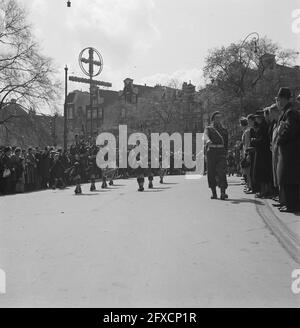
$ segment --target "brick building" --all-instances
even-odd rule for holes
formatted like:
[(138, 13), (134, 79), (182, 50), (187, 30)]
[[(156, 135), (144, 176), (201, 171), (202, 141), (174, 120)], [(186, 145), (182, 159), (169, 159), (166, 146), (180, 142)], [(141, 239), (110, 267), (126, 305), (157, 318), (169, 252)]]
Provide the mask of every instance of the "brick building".
[(23, 147), (21, 148), (33, 147), (58, 146), (62, 147), (63, 141), (63, 117), (58, 115), (46, 115), (37, 113), (32, 110), (26, 110), (13, 99), (10, 102), (4, 103), (0, 111), (0, 146), (6, 145)]
[[(133, 79), (125, 78), (123, 90), (119, 91), (104, 90), (94, 89), (93, 96), (93, 107), (92, 116), (93, 134), (95, 135), (101, 132), (110, 132), (117, 135), (119, 124), (126, 124), (128, 128), (128, 133), (139, 131), (147, 133), (152, 132), (166, 132), (170, 133), (177, 132), (181, 133), (188, 132), (201, 132), (203, 129), (203, 118), (201, 104), (194, 86), (190, 83), (183, 83), (182, 88), (178, 89), (159, 85), (151, 86), (134, 84)], [(69, 144), (74, 138), (75, 134), (90, 136), (90, 125), (91, 114), (89, 109), (90, 99), (89, 93), (76, 90), (69, 93), (67, 98), (68, 138)]]

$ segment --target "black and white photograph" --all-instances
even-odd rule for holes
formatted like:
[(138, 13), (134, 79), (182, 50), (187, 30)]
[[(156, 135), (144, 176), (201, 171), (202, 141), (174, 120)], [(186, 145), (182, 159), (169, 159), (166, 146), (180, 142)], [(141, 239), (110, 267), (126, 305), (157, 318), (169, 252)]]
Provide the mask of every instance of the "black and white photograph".
[[(50, 0), (0, 0), (0, 308), (35, 308), (107, 309), (104, 316), (98, 315), (102, 327), (137, 326), (143, 321), (155, 327), (162, 323), (199, 325), (199, 315), (187, 309), (227, 308), (300, 308), (300, 0)], [(144, 317), (123, 311), (122, 316), (110, 309), (149, 309)]]

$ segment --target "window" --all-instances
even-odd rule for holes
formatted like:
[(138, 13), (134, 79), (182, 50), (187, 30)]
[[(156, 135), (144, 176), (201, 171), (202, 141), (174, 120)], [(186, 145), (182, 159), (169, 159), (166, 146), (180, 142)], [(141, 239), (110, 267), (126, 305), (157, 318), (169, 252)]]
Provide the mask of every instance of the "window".
[(90, 108), (89, 110), (87, 106), (87, 119), (91, 119), (91, 113)]
[(69, 108), (68, 106), (67, 113), (67, 118), (69, 119), (73, 119), (74, 117), (74, 108), (75, 107), (71, 106)]
[(184, 121), (185, 126), (185, 130), (188, 130), (189, 128), (189, 121), (187, 120)]
[(131, 94), (129, 93), (128, 92), (125, 96), (125, 102), (130, 103), (132, 102)]
[(123, 108), (121, 110), (121, 118), (124, 119), (126, 118), (126, 110), (127, 109)]
[(97, 108), (94, 107), (92, 111), (92, 117), (93, 119), (97, 119)]
[[(98, 115), (98, 112), (99, 108), (97, 108), (93, 107), (92, 112), (92, 117), (93, 119), (97, 119)], [(85, 107), (87, 108), (87, 112), (86, 113), (88, 121), (90, 118), (91, 120), (91, 112), (90, 108), (89, 110), (90, 106)]]
[(103, 117), (103, 108), (102, 107), (98, 107), (98, 119), (102, 119)]

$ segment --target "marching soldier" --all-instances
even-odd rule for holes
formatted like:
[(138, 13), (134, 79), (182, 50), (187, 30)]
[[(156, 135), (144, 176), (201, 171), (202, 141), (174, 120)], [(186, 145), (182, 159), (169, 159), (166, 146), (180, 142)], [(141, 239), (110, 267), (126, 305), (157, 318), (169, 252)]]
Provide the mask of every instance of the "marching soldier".
[(71, 168), (71, 172), (70, 174), (74, 181), (76, 185), (75, 192), (76, 195), (81, 194), (82, 194), (81, 185), (82, 174), (83, 170), (82, 165), (80, 161), (80, 157), (77, 153), (75, 156), (75, 160), (74, 164)]
[(96, 191), (95, 180), (96, 182), (96, 176), (98, 168), (96, 163), (97, 147), (91, 147), (89, 150), (89, 154), (87, 163), (88, 165), (88, 171), (90, 178), (91, 183), (90, 190), (91, 191)]
[[(137, 161), (140, 167), (136, 168), (136, 173), (138, 185), (139, 186), (138, 191), (144, 191), (144, 188), (145, 176), (148, 176), (148, 187), (149, 189), (153, 189), (153, 183), (154, 175), (151, 169), (151, 159), (149, 162), (149, 155), (148, 158), (148, 169), (144, 168), (141, 167), (142, 161), (142, 159), (139, 152), (137, 157)], [(138, 139), (135, 147), (138, 147), (140, 145), (140, 141)], [(148, 155), (149, 153), (149, 148), (148, 150)]]
[(167, 168), (164, 168), (163, 158), (162, 154), (159, 154), (159, 170), (160, 184), (163, 184), (164, 182), (163, 180), (165, 175), (167, 174)]
[(207, 126), (205, 130), (205, 146), (207, 154), (207, 167), (208, 185), (212, 192), (211, 199), (217, 199), (217, 194), (216, 187), (218, 186), (221, 191), (220, 199), (224, 200), (228, 198), (226, 191), (227, 187), (228, 187), (226, 175), (226, 156), (228, 144), (228, 133), (226, 129), (222, 126), (221, 121), (221, 113), (217, 111), (212, 114), (211, 119), (211, 125)]
[[(145, 169), (141, 167), (141, 159), (140, 152), (137, 157), (137, 161), (139, 165), (136, 169), (136, 173), (138, 186), (139, 186), (138, 191), (144, 191), (145, 172)], [(140, 141), (138, 140), (137, 139), (136, 146), (134, 147), (138, 147), (140, 145)]]

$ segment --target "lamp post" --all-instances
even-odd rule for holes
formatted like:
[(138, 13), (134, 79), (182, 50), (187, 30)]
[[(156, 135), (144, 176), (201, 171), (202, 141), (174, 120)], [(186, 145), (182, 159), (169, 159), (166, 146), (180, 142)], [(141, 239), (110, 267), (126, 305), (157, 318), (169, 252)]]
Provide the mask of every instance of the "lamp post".
[(64, 110), (64, 151), (67, 151), (67, 136), (68, 132), (67, 119), (67, 85), (68, 69), (67, 64), (64, 69), (65, 71), (65, 93)]
[(244, 45), (246, 41), (250, 36), (255, 35), (252, 39), (252, 42), (254, 42), (254, 47), (255, 45), (254, 52), (255, 53), (257, 53), (258, 47), (259, 38), (259, 34), (256, 32), (252, 32), (250, 33), (245, 37), (240, 46), (240, 48)]
[[(253, 51), (256, 55), (258, 51), (259, 34), (256, 32), (252, 32), (248, 34), (241, 43), (239, 49), (240, 63), (241, 61), (241, 50), (244, 45), (250, 36), (253, 36), (252, 41), (254, 44), (254, 49)], [(240, 109), (241, 115), (244, 115), (243, 106), (243, 92), (245, 92), (241, 90), (241, 86), (240, 89)]]

